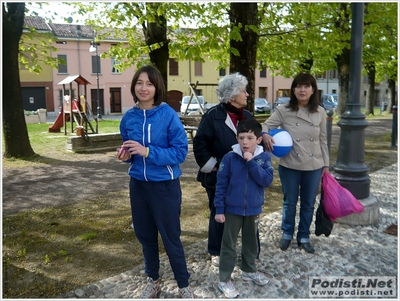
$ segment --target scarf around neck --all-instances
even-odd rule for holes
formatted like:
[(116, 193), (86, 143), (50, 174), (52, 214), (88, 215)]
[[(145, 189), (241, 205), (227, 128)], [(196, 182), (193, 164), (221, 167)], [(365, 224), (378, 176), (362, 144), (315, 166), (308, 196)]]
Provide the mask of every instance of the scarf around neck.
[(238, 121), (243, 120), (245, 119), (244, 114), (244, 108), (237, 108), (229, 103), (225, 104), (224, 102), (223, 106), (224, 105), (234, 125), (237, 126)]

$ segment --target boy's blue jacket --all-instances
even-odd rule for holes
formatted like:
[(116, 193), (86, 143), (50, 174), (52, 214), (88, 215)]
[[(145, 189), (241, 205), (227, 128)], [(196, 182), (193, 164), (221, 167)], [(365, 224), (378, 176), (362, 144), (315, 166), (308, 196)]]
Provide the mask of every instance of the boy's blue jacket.
[(126, 112), (123, 117), (120, 124), (120, 131), (123, 141), (132, 140), (139, 142), (144, 146), (149, 148), (149, 154), (147, 158), (137, 155), (133, 156), (125, 162), (132, 163), (127, 173), (133, 178), (143, 181), (161, 181), (177, 179), (182, 173), (179, 166), (186, 158), (188, 151), (188, 141), (185, 130), (177, 114), (166, 102), (149, 110), (141, 110), (137, 105)]
[(239, 143), (232, 146), (233, 151), (226, 154), (223, 158), (218, 170), (217, 177), (216, 193), (214, 200), (214, 204), (216, 208), (216, 214), (224, 214), (227, 212), (235, 215), (246, 216), (251, 216), (261, 214), (264, 201), (264, 189), (270, 186), (273, 180), (274, 169), (272, 165), (270, 156), (265, 152), (261, 146), (257, 145), (253, 160), (247, 161), (243, 158)]

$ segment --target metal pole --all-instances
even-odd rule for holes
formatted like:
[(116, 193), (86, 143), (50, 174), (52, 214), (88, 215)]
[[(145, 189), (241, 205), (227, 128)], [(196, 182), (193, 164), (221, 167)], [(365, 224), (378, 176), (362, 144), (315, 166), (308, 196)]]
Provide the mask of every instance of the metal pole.
[(397, 148), (396, 142), (397, 134), (397, 127), (398, 123), (397, 118), (398, 114), (397, 113), (397, 105), (394, 105), (392, 108), (393, 119), (392, 120), (392, 129), (391, 146), (389, 147), (393, 148)]
[(331, 145), (332, 131), (333, 116), (334, 112), (332, 108), (330, 108), (326, 110), (327, 117), (326, 120), (326, 128), (327, 138), (328, 152), (330, 156)]
[(100, 59), (98, 53), (98, 47), (97, 42), (95, 42), (96, 54), (96, 73), (97, 79), (96, 77), (97, 83), (97, 119), (102, 119), (100, 103), (100, 98), (99, 81), (99, 71)]
[(349, 91), (349, 98), (346, 104), (346, 111), (341, 117), (337, 125), (341, 128), (341, 132), (339, 145), (337, 162), (334, 164), (333, 168), (336, 173), (335, 178), (342, 186), (346, 188), (358, 199), (368, 198), (370, 194), (370, 180), (367, 173), (369, 169), (365, 163), (364, 158), (364, 144), (365, 138), (364, 129), (369, 125), (365, 119), (365, 115), (361, 112), (360, 96), (362, 57), (363, 35), (364, 9), (364, 3), (351, 3), (352, 15), (351, 42), (350, 58)]

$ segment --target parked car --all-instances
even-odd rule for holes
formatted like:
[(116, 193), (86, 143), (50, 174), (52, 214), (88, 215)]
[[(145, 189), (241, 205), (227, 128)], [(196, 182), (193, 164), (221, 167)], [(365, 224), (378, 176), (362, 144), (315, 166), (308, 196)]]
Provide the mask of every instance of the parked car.
[[(187, 114), (193, 113), (196, 112), (201, 113), (199, 104), (198, 103), (194, 96), (193, 96), (191, 101), (189, 107), (188, 106), (189, 102), (190, 96), (185, 96), (182, 98), (180, 110), (181, 114), (184, 114), (187, 107), (188, 107), (187, 112)], [(199, 95), (197, 97), (200, 102), (201, 105), (203, 110), (205, 111), (207, 102), (205, 102), (204, 97)]]
[(338, 94), (323, 94), (321, 97), (321, 104), (326, 110), (328, 109), (332, 109), (334, 112), (338, 105)]
[(275, 102), (275, 105), (278, 106), (287, 104), (290, 100), (290, 97), (278, 97)]
[(264, 98), (255, 98), (254, 101), (254, 112), (257, 114), (270, 114), (271, 112), (271, 106), (269, 102)]

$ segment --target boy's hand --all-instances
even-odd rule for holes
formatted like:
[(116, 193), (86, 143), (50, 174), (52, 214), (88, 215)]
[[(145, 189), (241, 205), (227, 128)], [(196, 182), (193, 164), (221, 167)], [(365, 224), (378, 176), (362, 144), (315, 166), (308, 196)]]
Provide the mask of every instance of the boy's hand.
[(246, 161), (250, 161), (253, 157), (252, 153), (248, 152), (245, 152), (243, 153), (243, 157)]
[(215, 220), (219, 223), (224, 223), (225, 221), (225, 215), (223, 214), (216, 214), (215, 216)]

